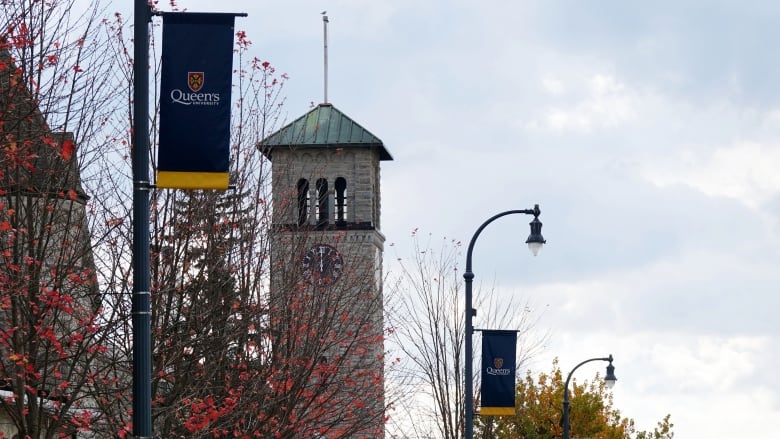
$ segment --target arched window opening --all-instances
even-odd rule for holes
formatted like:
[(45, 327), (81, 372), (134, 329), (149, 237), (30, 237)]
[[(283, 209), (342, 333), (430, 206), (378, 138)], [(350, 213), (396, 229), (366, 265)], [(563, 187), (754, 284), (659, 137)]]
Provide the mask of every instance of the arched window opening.
[(306, 224), (308, 221), (308, 216), (310, 200), (309, 185), (308, 180), (304, 179), (300, 179), (297, 184), (297, 197), (298, 213), (297, 222), (299, 226)]
[(347, 197), (346, 188), (347, 186), (346, 179), (342, 177), (338, 177), (335, 181), (336, 199), (336, 221), (340, 223), (346, 222), (347, 218)]
[(316, 181), (317, 199), (317, 224), (320, 225), (328, 223), (328, 206), (329, 202), (328, 191), (328, 184), (326, 179), (321, 178)]

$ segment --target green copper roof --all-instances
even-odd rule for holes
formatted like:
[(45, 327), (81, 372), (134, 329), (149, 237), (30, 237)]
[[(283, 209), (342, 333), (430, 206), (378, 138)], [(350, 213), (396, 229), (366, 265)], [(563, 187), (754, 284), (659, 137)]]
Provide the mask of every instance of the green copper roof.
[(299, 146), (314, 147), (358, 147), (379, 148), (380, 160), (393, 160), (391, 156), (384, 146), (381, 140), (330, 104), (320, 104), (315, 108), (269, 136), (261, 142), (261, 146), (269, 155), (273, 148), (282, 146), (291, 147)]

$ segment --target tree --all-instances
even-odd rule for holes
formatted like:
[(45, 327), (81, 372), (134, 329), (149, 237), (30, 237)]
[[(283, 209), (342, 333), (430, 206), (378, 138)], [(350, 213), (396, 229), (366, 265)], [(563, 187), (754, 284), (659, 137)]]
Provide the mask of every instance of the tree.
[(51, 438), (89, 429), (97, 431), (112, 422), (98, 407), (100, 398), (114, 397), (110, 387), (120, 379), (116, 372), (112, 338), (117, 326), (116, 310), (104, 308), (104, 291), (98, 287), (93, 250), (103, 237), (90, 233), (95, 217), (81, 166), (99, 159), (106, 140), (98, 134), (114, 108), (112, 104), (110, 63), (105, 62), (107, 39), (98, 32), (101, 2), (80, 2), (78, 11), (75, 1), (37, 2), (5, 2), (0, 10), (0, 125), (0, 305), (0, 374), (3, 395), (0, 406), (13, 427), (2, 433), (22, 437)]
[[(517, 410), (515, 415), (510, 417), (488, 417), (477, 419), (482, 439), (518, 438), (531, 439), (551, 439), (560, 437), (562, 433), (561, 421), (564, 379), (556, 358), (551, 373), (541, 373), (535, 378), (530, 370), (517, 386), (516, 401)], [(629, 418), (624, 418), (618, 409), (614, 407), (612, 396), (601, 377), (597, 373), (592, 381), (578, 384), (574, 378), (570, 383), (570, 408), (571, 436), (604, 439), (644, 439), (648, 438), (661, 439), (671, 439), (673, 435), (669, 414), (660, 422), (654, 432), (636, 431), (634, 421)]]
[[(430, 235), (423, 239), (416, 230), (412, 234), (412, 249), (410, 258), (398, 258), (396, 265), (398, 271), (389, 275), (388, 313), (395, 348), (403, 355), (397, 358), (401, 363), (398, 374), (388, 378), (398, 392), (407, 395), (393, 410), (393, 427), (401, 437), (438, 437), (446, 439), (462, 438), (464, 426), (463, 416), (464, 410), (463, 378), (464, 342), (463, 278), (458, 268), (463, 257), (460, 241), (445, 238), (436, 245)], [(481, 308), (480, 315), (490, 328), (515, 329), (519, 330), (518, 365), (522, 364), (534, 355), (542, 345), (545, 336), (537, 337), (530, 334), (535, 322), (528, 307), (521, 307), (513, 301), (498, 303), (494, 289), (486, 289), (475, 294), (477, 308)]]
[[(377, 293), (374, 260), (359, 249), (360, 243), (341, 242), (339, 246), (346, 271), (334, 282), (325, 287), (302, 277), (298, 258), (314, 244), (314, 237), (307, 234), (307, 226), (291, 234), (283, 232), (274, 234), (275, 248), (288, 247), (291, 251), (284, 252), (290, 259), (277, 259), (273, 264), (274, 276), (272, 280), (273, 291), (270, 304), (270, 331), (273, 341), (271, 392), (267, 395), (277, 413), (270, 419), (292, 437), (378, 437), (377, 425), (382, 428), (384, 413), (383, 352), (376, 347), (382, 345), (382, 302)], [(339, 243), (345, 235), (334, 229), (325, 241)]]
[(674, 435), (672, 428), (675, 426), (670, 421), (671, 414), (667, 414), (662, 420), (658, 422), (656, 427), (654, 428), (652, 432), (646, 431), (641, 431), (636, 434), (635, 439), (673, 439)]

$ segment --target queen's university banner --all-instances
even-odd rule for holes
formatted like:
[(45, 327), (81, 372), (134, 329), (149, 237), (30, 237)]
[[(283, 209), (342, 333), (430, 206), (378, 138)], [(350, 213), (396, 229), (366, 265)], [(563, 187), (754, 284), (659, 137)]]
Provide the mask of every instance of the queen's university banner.
[(156, 185), (160, 188), (205, 189), (227, 189), (229, 180), (230, 118), (231, 98), (234, 15), (211, 13), (164, 13), (163, 18), (163, 28), (159, 142)]
[(482, 330), (482, 361), (481, 378), (482, 386), (480, 415), (515, 415), (516, 340), (517, 339), (516, 331)]

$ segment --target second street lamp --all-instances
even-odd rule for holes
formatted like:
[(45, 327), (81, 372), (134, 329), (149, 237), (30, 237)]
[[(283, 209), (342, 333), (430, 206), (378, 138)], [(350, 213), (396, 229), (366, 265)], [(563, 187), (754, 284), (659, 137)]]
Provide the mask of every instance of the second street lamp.
[(606, 369), (606, 373), (604, 380), (608, 388), (612, 388), (616, 382), (617, 379), (614, 373), (613, 358), (610, 353), (609, 357), (603, 357), (592, 358), (584, 361), (575, 366), (568, 375), (564, 387), (563, 414), (562, 422), (563, 426), (563, 439), (570, 439), (569, 407), (569, 400), (568, 385), (573, 374), (579, 367), (589, 362), (596, 361), (608, 361), (609, 363)]
[(474, 277), (472, 270), (472, 254), (475, 243), (482, 230), (490, 223), (501, 217), (512, 214), (518, 214), (535, 215), (530, 224), (531, 231), (526, 241), (534, 257), (538, 254), (545, 241), (541, 233), (542, 224), (538, 217), (541, 212), (538, 204), (531, 209), (505, 211), (495, 215), (484, 222), (476, 231), (472, 237), (467, 250), (466, 266), (464, 274), (465, 284), (465, 346), (464, 389), (465, 439), (473, 439), (473, 426), (474, 408), (473, 385), (473, 343), (472, 339), (474, 330), (472, 322), (475, 312), (472, 303), (472, 284)]

